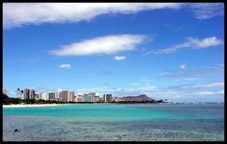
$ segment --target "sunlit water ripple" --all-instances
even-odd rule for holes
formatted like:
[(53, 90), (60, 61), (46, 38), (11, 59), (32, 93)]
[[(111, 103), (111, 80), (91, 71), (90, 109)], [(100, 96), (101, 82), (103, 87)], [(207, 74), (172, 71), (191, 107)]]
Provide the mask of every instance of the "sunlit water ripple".
[[(224, 141), (224, 103), (220, 104), (139, 104), (117, 105), (86, 104), (82, 104), (45, 107), (8, 108), (3, 108), (3, 141)], [(14, 129), (18, 129), (18, 132), (14, 132)]]

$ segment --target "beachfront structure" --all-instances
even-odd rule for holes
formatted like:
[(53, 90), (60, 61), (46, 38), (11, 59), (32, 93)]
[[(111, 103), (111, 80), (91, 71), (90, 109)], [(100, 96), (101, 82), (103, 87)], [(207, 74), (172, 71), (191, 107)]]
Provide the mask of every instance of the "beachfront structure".
[(30, 95), (30, 89), (26, 89), (26, 87), (23, 91), (24, 97), (24, 99), (29, 99), (30, 98), (29, 93)]
[(90, 92), (92, 93), (88, 93), (88, 95), (92, 96), (92, 102), (96, 102), (95, 99), (96, 93), (94, 92)]
[(64, 90), (62, 90), (59, 94), (59, 101), (66, 102), (68, 102), (68, 91)]
[(118, 97), (112, 97), (112, 101), (117, 102), (121, 101), (120, 100), (120, 98)]
[(35, 99), (35, 90), (31, 89), (29, 93), (29, 99)]
[(105, 94), (103, 95), (104, 101), (105, 102), (112, 102), (112, 94)]
[(56, 92), (55, 99), (58, 98), (59, 98), (58, 93), (59, 92)]
[(7, 89), (5, 88), (3, 88), (3, 92), (6, 96), (7, 94)]
[(68, 93), (68, 97), (67, 102), (74, 102), (74, 91), (72, 90), (71, 89)]
[(40, 93), (40, 99), (46, 100), (46, 93)]
[(96, 96), (96, 93), (94, 92), (90, 92), (92, 93), (88, 93), (88, 95), (95, 96)]
[(39, 98), (39, 94), (35, 94), (35, 99), (38, 100)]
[(99, 98), (99, 102), (104, 102), (104, 98)]
[(26, 89), (23, 90), (24, 98), (25, 99), (35, 99), (36, 97), (35, 90), (31, 89), (24, 88)]
[(55, 98), (55, 101), (59, 101), (59, 98)]
[(75, 99), (75, 102), (84, 102), (84, 100), (82, 96), (83, 95), (77, 95)]
[(99, 102), (100, 101), (100, 97), (98, 96), (93, 96), (93, 102)]
[(92, 96), (88, 94), (85, 94), (81, 97), (83, 97), (84, 102), (94, 102), (92, 100)]
[(49, 100), (55, 100), (55, 92), (49, 92)]

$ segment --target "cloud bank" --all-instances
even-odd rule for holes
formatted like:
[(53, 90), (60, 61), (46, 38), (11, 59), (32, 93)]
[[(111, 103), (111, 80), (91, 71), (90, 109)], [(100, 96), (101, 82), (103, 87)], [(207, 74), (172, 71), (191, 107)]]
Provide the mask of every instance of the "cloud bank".
[(224, 15), (224, 3), (184, 3), (186, 4), (180, 3), (3, 3), (3, 28), (21, 27), (21, 26), (29, 24), (36, 24), (34, 25), (45, 23), (64, 23), (69, 22), (76, 23), (82, 21), (88, 21), (100, 15), (107, 14), (132, 14), (137, 13), (142, 11), (162, 9), (172, 9), (174, 10), (182, 8), (189, 8), (194, 14), (196, 19), (203, 20), (208, 19), (217, 16)]
[[(78, 93), (82, 94), (91, 92), (95, 92), (102, 98), (104, 93), (109, 93), (113, 94), (114, 97), (119, 96), (117, 97), (130, 96), (136, 96), (141, 94), (145, 94), (148, 96), (157, 100), (162, 99), (168, 99), (168, 101), (173, 102), (224, 102), (224, 82), (220, 81), (218, 82), (202, 83), (198, 83), (185, 85), (171, 86), (172, 87), (162, 88), (163, 89), (154, 86), (146, 85), (148, 86), (143, 86), (132, 88), (115, 88), (107, 87), (83, 88), (78, 88), (74, 89), (76, 95), (76, 93)], [(63, 88), (58, 88), (38, 87), (35, 89), (37, 94), (38, 93), (45, 92), (50, 92), (50, 91), (54, 92), (64, 90)]]
[(213, 46), (215, 46), (225, 43), (220, 39), (219, 39), (216, 37), (211, 37), (205, 38), (201, 40), (197, 39), (199, 38), (187, 37), (185, 42), (181, 44), (177, 44), (169, 48), (162, 49), (158, 50), (152, 51), (147, 52), (147, 54), (151, 54), (149, 53), (156, 54), (166, 54), (175, 52), (180, 49), (187, 48), (196, 49), (205, 48)]
[(190, 85), (186, 85), (180, 87), (182, 88), (204, 88), (219, 87), (224, 87), (224, 82), (215, 82), (211, 83), (205, 83)]
[(176, 70), (167, 71), (164, 73), (156, 77), (169, 78), (205, 78), (220, 77), (224, 75), (224, 68), (222, 67), (215, 67), (213, 68), (206, 68), (195, 70), (188, 70), (184, 69)]
[(208, 19), (213, 17), (223, 15), (224, 13), (224, 3), (211, 3), (213, 4), (209, 3), (195, 3), (197, 4), (192, 4), (191, 6), (196, 18), (202, 20)]
[(125, 34), (121, 35), (112, 35), (100, 37), (97, 37), (93, 39), (85, 40), (82, 41), (77, 43), (73, 43), (69, 45), (63, 46), (61, 49), (55, 50), (50, 51), (50, 54), (60, 56), (82, 56), (100, 54), (115, 54), (119, 52), (124, 51), (134, 50), (136, 49), (135, 47), (136, 45), (141, 43), (144, 41), (145, 37), (144, 35), (136, 35)]
[(82, 21), (87, 21), (92, 19), (100, 15), (105, 14), (119, 13), (120, 14), (127, 14), (136, 13), (142, 11), (148, 10), (165, 9), (163, 8), (172, 9), (178, 9), (183, 4), (177, 3), (3, 3), (3, 27), (5, 28), (18, 27), (22, 26), (26, 24), (30, 24), (53, 23), (60, 23), (71, 22), (76, 23)]
[[(126, 96), (136, 96), (141, 94), (145, 94), (148, 96), (157, 100), (162, 99), (168, 99), (168, 101), (175, 102), (212, 102), (210, 101), (217, 102), (223, 102), (224, 100), (224, 85), (223, 87), (224, 82), (213, 82), (209, 83), (203, 83), (199, 84), (183, 85), (170, 87), (161, 89), (153, 86), (148, 86), (132, 88), (111, 88), (103, 87), (93, 88), (89, 88), (75, 89), (75, 92), (88, 93), (92, 91), (96, 92), (107, 93), (112, 93), (114, 97), (115, 96), (121, 97)], [(102, 97), (102, 95), (99, 96)]]

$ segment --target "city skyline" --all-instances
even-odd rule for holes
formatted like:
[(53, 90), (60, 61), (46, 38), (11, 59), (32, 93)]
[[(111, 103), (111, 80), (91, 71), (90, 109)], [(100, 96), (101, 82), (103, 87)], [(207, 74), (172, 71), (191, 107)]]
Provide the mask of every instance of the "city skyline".
[(117, 3), (113, 4), (109, 3), (72, 3), (3, 3), (3, 88), (7, 88), (7, 92), (10, 97), (17, 97), (17, 88), (26, 89), (24, 88), (33, 89), (38, 93), (58, 92), (59, 95), (61, 90), (73, 90), (75, 95), (82, 93), (87, 93), (94, 92), (100, 95), (110, 93), (117, 97), (145, 94), (150, 98), (159, 99), (167, 99), (172, 102), (224, 102), (224, 3)]

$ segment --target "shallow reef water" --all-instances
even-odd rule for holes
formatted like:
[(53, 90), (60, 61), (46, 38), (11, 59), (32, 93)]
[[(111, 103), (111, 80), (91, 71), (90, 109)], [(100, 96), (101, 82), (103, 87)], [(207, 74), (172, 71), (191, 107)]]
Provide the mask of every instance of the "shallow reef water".
[[(224, 141), (224, 104), (145, 104), (111, 105), (86, 104), (82, 105), (70, 105), (47, 107), (11, 108), (3, 108), (3, 141)], [(19, 131), (14, 132), (15, 128)]]

